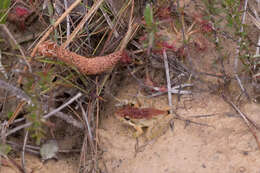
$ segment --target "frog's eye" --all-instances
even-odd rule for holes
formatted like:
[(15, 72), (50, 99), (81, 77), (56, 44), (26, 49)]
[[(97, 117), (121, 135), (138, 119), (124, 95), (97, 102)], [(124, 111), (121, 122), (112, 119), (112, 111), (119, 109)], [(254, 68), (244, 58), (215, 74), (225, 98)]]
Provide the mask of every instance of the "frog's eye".
[(129, 121), (131, 119), (127, 116), (123, 118), (126, 120)]
[(133, 107), (136, 105), (134, 103), (130, 103), (130, 106)]
[(170, 114), (170, 110), (167, 110), (167, 114)]

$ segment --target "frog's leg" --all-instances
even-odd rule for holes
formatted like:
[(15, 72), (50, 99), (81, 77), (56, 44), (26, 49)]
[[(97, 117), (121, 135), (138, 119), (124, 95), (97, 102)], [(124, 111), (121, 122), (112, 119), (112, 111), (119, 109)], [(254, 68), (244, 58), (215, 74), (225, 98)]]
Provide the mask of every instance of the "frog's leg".
[(155, 120), (151, 120), (151, 124), (149, 125), (145, 134), (146, 139), (149, 141), (153, 139), (154, 137), (154, 133), (158, 127), (156, 126), (160, 126), (160, 125), (159, 121)]
[(151, 127), (148, 127), (146, 132), (145, 135), (145, 136), (147, 140), (151, 140), (153, 137), (152, 131), (153, 127), (154, 126), (149, 126)]
[(160, 137), (161, 136), (168, 130), (170, 119), (171, 121), (172, 117), (171, 115), (169, 116), (163, 117), (163, 119), (159, 119), (156, 121), (154, 121), (152, 125), (148, 127), (147, 132), (146, 130), (146, 135), (145, 135), (147, 140), (149, 141)]
[(133, 135), (136, 139), (137, 138), (143, 134), (143, 130), (140, 126), (136, 126), (136, 124), (134, 127), (136, 131), (136, 133), (135, 131)]
[(136, 139), (137, 138), (141, 135), (143, 134), (143, 130), (142, 127), (135, 124), (130, 121), (127, 123), (134, 128), (136, 130), (133, 135)]

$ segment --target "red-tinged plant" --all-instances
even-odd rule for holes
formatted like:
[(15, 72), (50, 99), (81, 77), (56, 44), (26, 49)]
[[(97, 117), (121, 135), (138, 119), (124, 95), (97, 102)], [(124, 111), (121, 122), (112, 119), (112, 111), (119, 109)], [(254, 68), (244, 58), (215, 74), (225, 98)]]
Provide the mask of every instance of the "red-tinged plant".
[(210, 33), (210, 32), (214, 31), (214, 29), (211, 23), (207, 20), (203, 19), (203, 15), (201, 14), (197, 14), (195, 13), (191, 16), (193, 16), (193, 18), (200, 27), (202, 32)]
[(203, 21), (201, 24), (201, 28), (202, 32), (204, 32), (209, 33), (214, 31), (212, 24), (211, 24), (207, 21)]
[(26, 25), (25, 24), (26, 19), (30, 16), (32, 12), (28, 9), (24, 7), (18, 5), (10, 12), (9, 12), (7, 20), (13, 23), (19, 27), (19, 29), (24, 30)]
[(169, 7), (161, 7), (163, 8), (158, 8), (157, 13), (156, 11), (155, 16), (159, 18), (161, 20), (167, 19), (171, 18), (171, 14), (170, 9)]
[(123, 51), (122, 56), (120, 60), (121, 63), (124, 64), (129, 64), (133, 61), (132, 60), (126, 52), (127, 51)]

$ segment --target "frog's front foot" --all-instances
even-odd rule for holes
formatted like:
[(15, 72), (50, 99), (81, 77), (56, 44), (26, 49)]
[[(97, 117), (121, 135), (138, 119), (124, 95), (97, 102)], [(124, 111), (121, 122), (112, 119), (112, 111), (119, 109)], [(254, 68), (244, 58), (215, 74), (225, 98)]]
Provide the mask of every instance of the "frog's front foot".
[(136, 138), (140, 137), (143, 133), (143, 129), (141, 127), (137, 126), (134, 127), (136, 131), (134, 132), (133, 137)]

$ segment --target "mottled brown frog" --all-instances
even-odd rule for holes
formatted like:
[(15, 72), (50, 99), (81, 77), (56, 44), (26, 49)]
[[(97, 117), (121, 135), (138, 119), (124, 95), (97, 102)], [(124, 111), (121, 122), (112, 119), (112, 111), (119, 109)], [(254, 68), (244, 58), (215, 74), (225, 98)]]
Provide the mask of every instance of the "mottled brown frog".
[(171, 114), (166, 110), (161, 110), (153, 108), (140, 108), (130, 105), (126, 105), (121, 108), (115, 112), (115, 117), (124, 123), (131, 126), (135, 129), (133, 136), (137, 138), (141, 136), (144, 132), (144, 128), (145, 129), (145, 135), (148, 140), (150, 140), (156, 137), (158, 137), (164, 132), (168, 129), (170, 120), (173, 118)]

